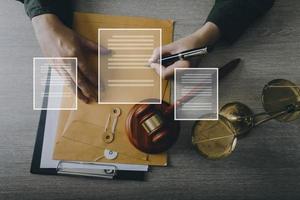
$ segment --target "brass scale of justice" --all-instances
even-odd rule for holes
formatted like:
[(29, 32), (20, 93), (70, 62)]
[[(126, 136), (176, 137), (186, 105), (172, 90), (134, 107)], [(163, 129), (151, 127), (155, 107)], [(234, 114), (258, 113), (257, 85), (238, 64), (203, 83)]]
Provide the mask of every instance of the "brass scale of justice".
[[(238, 102), (229, 103), (223, 106), (219, 113), (219, 120), (215, 121), (195, 121), (192, 133), (192, 144), (198, 150), (200, 154), (209, 159), (219, 159), (227, 156), (231, 154), (235, 148), (237, 142), (237, 138), (246, 134), (253, 128), (270, 120), (275, 119), (281, 122), (290, 122), (300, 118), (300, 88), (290, 81), (282, 79), (275, 79), (266, 84), (263, 89), (261, 99), (265, 112), (256, 114), (245, 104)], [(179, 121), (174, 120), (174, 106), (163, 101), (162, 104), (137, 104), (131, 108), (126, 119), (125, 129), (130, 142), (138, 149), (143, 152), (153, 154), (164, 152), (170, 148), (178, 139), (180, 127)], [(219, 79), (221, 79), (237, 67), (241, 59), (235, 59), (219, 68)], [(191, 95), (187, 95), (176, 101), (177, 106), (189, 100)], [(120, 116), (120, 110), (116, 107), (112, 112)], [(108, 142), (112, 142), (110, 137), (103, 139)], [(145, 101), (149, 102), (149, 98)]]

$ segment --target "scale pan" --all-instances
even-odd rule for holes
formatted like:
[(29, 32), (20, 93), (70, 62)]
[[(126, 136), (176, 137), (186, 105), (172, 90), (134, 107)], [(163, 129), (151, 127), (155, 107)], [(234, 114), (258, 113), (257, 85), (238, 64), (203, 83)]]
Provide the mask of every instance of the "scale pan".
[(193, 128), (192, 137), (192, 142), (195, 147), (199, 152), (202, 155), (206, 158), (215, 160), (220, 159), (227, 156), (231, 154), (235, 147), (237, 139), (233, 128), (231, 122), (224, 117), (219, 114), (219, 120), (215, 121), (196, 121)]
[[(300, 106), (300, 88), (296, 85), (290, 81), (282, 79), (276, 79), (271, 81), (264, 87), (264, 88), (262, 92), (262, 103), (264, 108), (266, 112), (270, 115), (273, 113), (279, 112), (285, 110), (288, 106), (292, 105), (296, 105)], [(300, 110), (298, 111), (292, 112), (276, 118), (276, 120), (283, 122), (288, 122), (293, 121), (300, 118)]]

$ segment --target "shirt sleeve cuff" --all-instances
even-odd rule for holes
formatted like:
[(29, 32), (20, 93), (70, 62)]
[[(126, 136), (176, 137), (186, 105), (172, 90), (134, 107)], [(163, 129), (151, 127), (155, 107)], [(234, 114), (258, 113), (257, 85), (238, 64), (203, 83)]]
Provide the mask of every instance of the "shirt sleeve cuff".
[(30, 18), (31, 19), (36, 16), (44, 14), (54, 14), (54, 13), (47, 9), (43, 8), (42, 8), (35, 7), (33, 8), (26, 9), (26, 12), (27, 14)]
[(45, 4), (43, 1), (37, 0), (24, 0), (25, 11), (30, 18), (31, 19), (36, 16), (44, 14), (53, 14), (57, 16), (64, 24), (70, 27), (72, 26), (73, 13), (72, 8), (72, 4), (70, 0), (57, 0), (47, 1)]
[(237, 40), (237, 39), (243, 32), (246, 28), (248, 24), (245, 20), (242, 24), (241, 22), (244, 20), (240, 19), (240, 20), (236, 18), (236, 14), (233, 12), (238, 12), (240, 11), (232, 10), (232, 5), (228, 4), (218, 4), (220, 5), (215, 5), (213, 9), (211, 11), (206, 21), (207, 22), (211, 22), (215, 24), (220, 30), (223, 39), (228, 42), (232, 43)]

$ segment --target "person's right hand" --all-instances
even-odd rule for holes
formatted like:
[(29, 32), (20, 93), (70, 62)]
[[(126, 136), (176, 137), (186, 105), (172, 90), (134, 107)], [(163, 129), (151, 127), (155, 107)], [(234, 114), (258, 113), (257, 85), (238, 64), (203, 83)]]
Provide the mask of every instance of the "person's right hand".
[(167, 79), (173, 76), (174, 70), (176, 68), (186, 68), (190, 67), (190, 62), (187, 60), (180, 60), (174, 63), (169, 66), (163, 66), (159, 64), (160, 52), (162, 53), (162, 56), (166, 56), (171, 55), (195, 48), (203, 45), (205, 44), (201, 44), (202, 41), (198, 39), (198, 37), (194, 34), (190, 35), (165, 46), (159, 47), (154, 50), (152, 56), (149, 60), (150, 67), (152, 67), (159, 75), (161, 69), (162, 74), (161, 75), (163, 79)]
[[(217, 41), (220, 36), (220, 32), (218, 27), (214, 24), (208, 21), (205, 25), (195, 32), (189, 35), (174, 42), (161, 47), (156, 48), (153, 52), (152, 56), (149, 60), (149, 64), (159, 75), (162, 71), (161, 75), (163, 79), (167, 79), (173, 76), (175, 68), (188, 68), (192, 64), (187, 60), (180, 60), (174, 63), (169, 66), (163, 66), (159, 64), (159, 60), (161, 56), (166, 56), (179, 53), (188, 50), (211, 44)], [(162, 55), (159, 54), (162, 53)]]
[[(92, 101), (97, 101), (98, 94), (97, 90), (98, 81), (97, 74), (93, 73), (91, 69), (87, 64), (84, 53), (89, 51), (97, 53), (98, 49), (98, 45), (95, 43), (84, 38), (69, 28), (62, 24), (58, 17), (52, 14), (43, 14), (45, 15), (40, 15), (33, 18), (32, 22), (35, 32), (37, 38), (43, 53), (47, 57), (77, 57), (78, 61), (78, 75), (77, 79), (78, 87), (78, 97), (82, 100), (88, 103)], [(74, 84), (72, 88), (75, 88), (75, 79), (76, 81), (75, 73), (75, 69), (68, 75), (73, 79), (72, 83)], [(104, 54), (108, 54), (111, 52), (105, 48), (101, 48), (100, 53)]]

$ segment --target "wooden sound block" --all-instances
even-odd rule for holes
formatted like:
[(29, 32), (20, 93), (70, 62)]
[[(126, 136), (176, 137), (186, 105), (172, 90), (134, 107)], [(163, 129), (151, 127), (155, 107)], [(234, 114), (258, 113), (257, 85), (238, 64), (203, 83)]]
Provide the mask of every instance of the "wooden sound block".
[(133, 107), (130, 111), (127, 117), (126, 124), (126, 130), (128, 137), (130, 141), (135, 147), (141, 151), (146, 153), (153, 154), (160, 153), (166, 151), (176, 142), (179, 135), (179, 131), (180, 127), (179, 122), (174, 120), (173, 108), (171, 112), (166, 112), (170, 106), (167, 102), (162, 102), (162, 104), (138, 104)]

